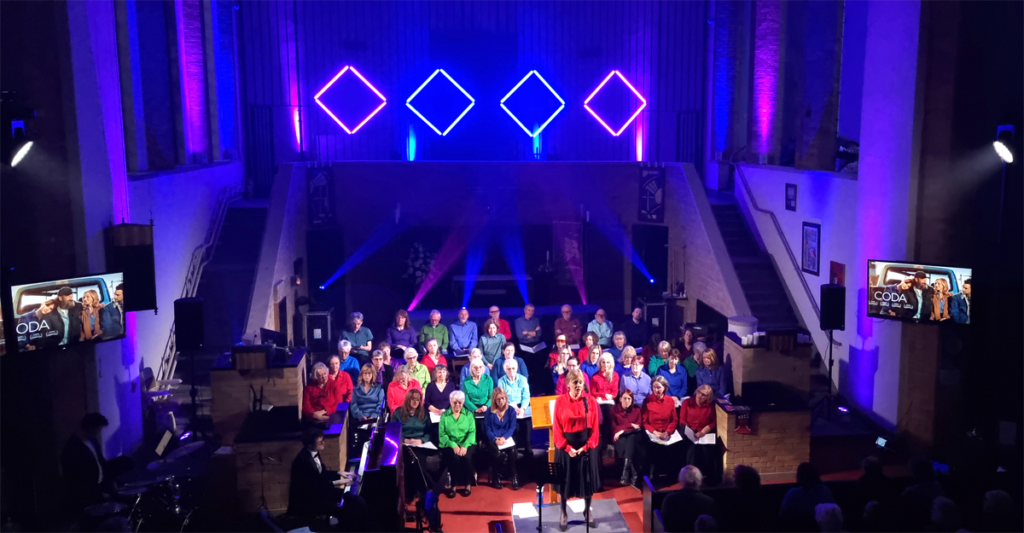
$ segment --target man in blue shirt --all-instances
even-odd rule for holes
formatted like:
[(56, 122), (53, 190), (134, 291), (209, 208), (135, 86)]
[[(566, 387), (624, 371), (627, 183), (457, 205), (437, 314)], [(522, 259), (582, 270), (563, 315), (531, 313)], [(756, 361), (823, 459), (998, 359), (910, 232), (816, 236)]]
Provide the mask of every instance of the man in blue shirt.
[(596, 333), (598, 336), (598, 344), (606, 348), (611, 345), (612, 329), (612, 322), (606, 319), (606, 313), (604, 309), (598, 309), (595, 315), (595, 319), (588, 324), (587, 331)]
[(353, 350), (359, 359), (369, 362), (369, 356), (372, 349), (371, 343), (374, 337), (370, 329), (362, 327), (363, 321), (363, 315), (359, 312), (354, 312), (350, 314), (349, 323), (349, 327), (342, 332), (342, 338), (350, 342)]
[(338, 355), (330, 358), (339, 360), (339, 371), (349, 374), (353, 384), (358, 383), (361, 366), (356, 357), (350, 357), (352, 346), (350, 342), (346, 340), (341, 340), (338, 344)]
[(524, 316), (516, 319), (514, 323), (515, 327), (514, 334), (521, 345), (532, 346), (538, 344), (541, 340), (542, 331), (539, 319), (534, 316), (535, 308), (532, 304), (527, 304), (524, 309)]
[(458, 356), (467, 355), (477, 346), (478, 338), (477, 327), (476, 323), (468, 322), (469, 314), (467, 310), (464, 308), (459, 310), (457, 322), (451, 324), (449, 328), (450, 332), (449, 340), (450, 344), (450, 352), (454, 355)]

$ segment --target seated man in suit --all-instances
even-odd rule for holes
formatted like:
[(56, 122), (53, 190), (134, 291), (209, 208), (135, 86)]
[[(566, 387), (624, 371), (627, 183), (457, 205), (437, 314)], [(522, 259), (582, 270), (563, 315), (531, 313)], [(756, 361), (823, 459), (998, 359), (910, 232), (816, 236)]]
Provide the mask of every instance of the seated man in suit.
[(104, 339), (109, 339), (121, 337), (124, 333), (124, 315), (123, 292), (123, 284), (118, 284), (115, 289), (113, 298), (113, 302), (101, 308), (99, 312), (100, 326)]
[(61, 465), (66, 494), (66, 500), (73, 512), (78, 512), (87, 506), (97, 504), (109, 499), (114, 492), (114, 479), (132, 468), (131, 458), (120, 457), (107, 461), (104, 457), (100, 443), (102, 429), (109, 425), (107, 418), (98, 413), (89, 413), (84, 416), (77, 431), (68, 440), (61, 452)]
[(321, 460), (320, 454), (324, 448), (324, 439), (322, 430), (315, 428), (306, 428), (302, 438), (303, 448), (292, 462), (290, 476), (288, 514), (304, 521), (314, 521), (322, 518), (333, 517), (344, 526), (344, 530), (357, 531), (349, 526), (355, 526), (355, 522), (365, 519), (366, 511), (365, 503), (355, 494), (346, 494), (342, 487), (351, 482), (351, 478), (336, 471), (328, 470)]

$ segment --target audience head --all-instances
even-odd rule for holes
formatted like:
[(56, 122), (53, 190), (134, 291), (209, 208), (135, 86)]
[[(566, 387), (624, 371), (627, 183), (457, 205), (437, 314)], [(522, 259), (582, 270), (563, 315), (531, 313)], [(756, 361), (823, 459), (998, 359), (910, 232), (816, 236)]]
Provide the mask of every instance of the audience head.
[(441, 317), (440, 311), (436, 309), (432, 309), (429, 314), (429, 322), (432, 327), (436, 327), (440, 323)]
[(384, 352), (379, 349), (372, 351), (371, 357), (371, 361), (374, 371), (378, 370), (383, 367), (384, 361)]
[(636, 355), (634, 350), (627, 353), (624, 349), (621, 354), (619, 359), (619, 363), (623, 365), (624, 367), (629, 368), (632, 364), (634, 356)]
[(506, 342), (503, 348), (502, 353), (505, 359), (513, 359), (515, 356), (515, 344), (511, 342)]
[(447, 383), (449, 375), (448, 367), (444, 364), (436, 364), (431, 373), (433, 382), (437, 383), (439, 382), (443, 382)]
[(327, 363), (329, 372), (332, 376), (333, 375), (337, 374), (340, 369), (340, 355), (331, 355)]
[(641, 308), (639, 307), (635, 307), (637, 308), (634, 308), (631, 314), (633, 320), (638, 323), (642, 320), (643, 316), (643, 312)]
[(885, 531), (889, 529), (885, 524), (884, 507), (877, 501), (870, 501), (865, 506), (863, 513), (862, 522), (863, 526), (862, 529), (866, 531)]
[(494, 336), (498, 334), (499, 327), (496, 321), (492, 319), (488, 319), (484, 324), (484, 330), (488, 336)]
[(639, 376), (643, 372), (644, 366), (644, 362), (643, 358), (639, 356), (636, 356), (632, 358), (630, 369), (635, 376)]
[(362, 366), (360, 371), (358, 385), (374, 385), (376, 381), (376, 371), (373, 365), (369, 364), (366, 364)]
[(841, 508), (837, 505), (833, 503), (822, 503), (815, 506), (815, 521), (817, 522), (819, 529), (822, 533), (832, 533), (841, 532), (843, 528), (843, 516)]
[(499, 414), (505, 412), (508, 407), (508, 400), (507, 393), (501, 387), (495, 387), (492, 393), (491, 411)]
[(737, 465), (734, 469), (735, 485), (741, 490), (753, 490), (759, 488), (761, 484), (759, 472), (753, 467), (745, 465)]
[(408, 370), (406, 365), (401, 365), (396, 368), (394, 375), (394, 382), (398, 384), (399, 386), (404, 388), (408, 387), (410, 383), (412, 378)]
[(561, 314), (563, 318), (567, 320), (571, 318), (572, 312), (572, 308), (570, 305), (566, 304), (561, 307)]
[(427, 353), (433, 355), (438, 355), (439, 351), (439, 344), (436, 338), (429, 338), (426, 343)]
[(422, 391), (418, 389), (411, 389), (407, 391), (401, 407), (402, 411), (400, 418), (403, 422), (408, 420), (410, 416), (414, 416), (421, 420), (425, 420), (425, 411), (422, 400)]
[(682, 468), (679, 473), (678, 480), (683, 490), (687, 489), (696, 490), (700, 488), (703, 480), (703, 476), (700, 470), (695, 466), (690, 465)]
[(463, 308), (458, 311), (458, 318), (459, 322), (463, 324), (467, 322), (469, 317), (469, 313), (467, 309)]
[(714, 400), (714, 390), (710, 385), (705, 383), (705, 384), (698, 386), (694, 393), (695, 402), (699, 405), (703, 405)]
[(460, 390), (455, 390), (450, 394), (449, 398), (452, 411), (457, 414), (460, 413), (465, 401), (465, 394)]
[(418, 359), (418, 352), (414, 348), (410, 347), (405, 350), (404, 354), (404, 358), (409, 366), (415, 369), (416, 363)]
[(315, 381), (317, 385), (322, 387), (327, 384), (328, 378), (328, 367), (321, 362), (318, 362), (313, 365), (312, 369), (312, 373)]
[(569, 357), (566, 361), (566, 367), (568, 371), (576, 370), (578, 371), (580, 367), (579, 364), (579, 360), (575, 357)]
[(634, 395), (632, 391), (628, 389), (626, 389), (621, 392), (619, 399), (620, 406), (624, 409), (628, 409), (630, 407), (634, 404)]
[(556, 346), (560, 348), (568, 346), (567, 345), (567, 339), (565, 335), (561, 334), (556, 337)]
[(314, 427), (308, 427), (303, 432), (302, 439), (302, 443), (305, 448), (311, 451), (323, 451), (323, 432), (321, 429)]
[(593, 332), (587, 332), (583, 338), (585, 346), (589, 347), (593, 346), (598, 345), (599, 338), (597, 334)]
[(666, 341), (661, 341), (657, 347), (659, 355), (666, 359), (670, 353), (671, 348), (671, 344)]
[(663, 397), (666, 393), (669, 387), (668, 381), (665, 377), (661, 375), (656, 375), (652, 380), (652, 391), (654, 395), (659, 398)]
[(956, 531), (959, 527), (959, 512), (955, 503), (947, 497), (939, 496), (933, 500), (931, 512), (931, 522), (934, 530), (939, 531)]
[(674, 368), (679, 364), (681, 355), (679, 349), (672, 349), (669, 353), (668, 357), (666, 359), (667, 363), (669, 364), (670, 368)]
[(604, 374), (606, 378), (610, 378), (613, 371), (614, 373), (614, 364), (615, 366), (614, 358), (611, 353), (607, 352), (603, 352), (600, 357), (599, 368), (600, 372)]
[(352, 312), (349, 317), (349, 323), (354, 330), (358, 330), (361, 326), (363, 322), (363, 314), (359, 312)]
[(496, 322), (499, 320), (500, 316), (500, 310), (498, 306), (491, 306), (489, 309), (489, 314), (492, 320)]
[(871, 455), (863, 458), (861, 465), (865, 475), (872, 476), (872, 477), (883, 476), (883, 466), (881, 461), (877, 456)]
[(718, 525), (716, 520), (711, 516), (702, 514), (695, 520), (694, 529), (695, 533), (709, 533), (718, 531)]
[(385, 341), (378, 342), (377, 349), (383, 353), (386, 360), (389, 360), (391, 355), (391, 348), (390, 344)]
[(409, 317), (408, 312), (403, 309), (399, 309), (395, 314), (393, 326), (398, 329), (410, 328)]
[(559, 364), (567, 364), (568, 360), (572, 358), (572, 354), (571, 350), (567, 347), (563, 346), (563, 347), (559, 349), (558, 357), (559, 359)]
[(693, 348), (694, 358), (698, 363), (703, 363), (703, 355), (707, 348), (706, 344), (702, 341), (698, 341), (693, 344)]
[(625, 345), (626, 339), (625, 332), (619, 331), (614, 332), (612, 340), (615, 347), (619, 349), (623, 349)]
[(719, 360), (717, 355), (714, 350), (709, 348), (704, 352), (703, 357), (703, 365), (711, 370), (716, 370), (719, 366)]
[(692, 328), (686, 327), (683, 331), (681, 337), (685, 344), (692, 346), (694, 341), (696, 340)]
[(572, 398), (577, 399), (581, 396), (585, 386), (585, 384), (582, 372), (578, 370), (570, 370), (566, 375), (565, 380), (566, 388), (569, 394)]
[(526, 304), (524, 308), (524, 317), (528, 320), (532, 317), (535, 311), (535, 307), (531, 304)]
[(599, 345), (595, 345), (590, 346), (588, 350), (588, 361), (592, 364), (596, 364), (598, 360), (602, 354), (602, 349)]
[(483, 377), (484, 370), (485, 366), (481, 358), (471, 359), (470, 366), (470, 375), (475, 378)]
[(599, 324), (603, 324), (605, 322), (606, 314), (605, 310), (603, 308), (599, 308), (595, 314), (595, 319)]
[(471, 362), (476, 359), (482, 359), (482, 351), (478, 348), (474, 348), (470, 351), (469, 358), (470, 362)]
[(515, 381), (518, 369), (518, 362), (513, 358), (504, 360), (503, 369), (509, 381)]
[(802, 462), (797, 469), (797, 483), (802, 487), (810, 487), (821, 483), (820, 476), (816, 468), (810, 462)]
[(657, 333), (651, 334), (651, 336), (647, 345), (655, 349), (659, 346), (662, 341), (661, 335)]
[(352, 349), (352, 345), (350, 341), (343, 339), (338, 342), (338, 352), (340, 356), (344, 359), (348, 357)]
[(908, 465), (911, 475), (914, 479), (915, 483), (924, 483), (932, 481), (934, 478), (934, 472), (932, 462), (926, 458), (918, 456), (914, 456), (908, 461)]
[(89, 439), (96, 439), (100, 438), (103, 429), (109, 425), (108, 419), (103, 415), (99, 413), (88, 413), (81, 419), (79, 428), (84, 435)]

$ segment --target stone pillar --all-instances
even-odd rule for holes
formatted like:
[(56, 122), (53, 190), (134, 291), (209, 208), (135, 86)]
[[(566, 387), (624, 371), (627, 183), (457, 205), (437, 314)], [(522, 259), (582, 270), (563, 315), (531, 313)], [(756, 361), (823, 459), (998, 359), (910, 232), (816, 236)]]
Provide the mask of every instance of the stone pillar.
[(758, 0), (754, 5), (753, 21), (754, 25), (753, 68), (753, 92), (751, 96), (752, 111), (750, 119), (750, 152), (758, 155), (758, 163), (775, 163), (778, 157), (782, 110), (780, 94), (784, 70), (784, 24), (785, 4), (780, 0)]

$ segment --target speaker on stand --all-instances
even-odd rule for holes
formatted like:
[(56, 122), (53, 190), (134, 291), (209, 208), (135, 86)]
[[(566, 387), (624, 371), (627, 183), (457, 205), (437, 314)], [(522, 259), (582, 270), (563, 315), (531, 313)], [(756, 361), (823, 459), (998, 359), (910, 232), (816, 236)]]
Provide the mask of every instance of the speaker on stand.
[(818, 401), (816, 405), (812, 407), (813, 421), (823, 414), (825, 419), (831, 421), (834, 414), (838, 412), (840, 407), (838, 399), (832, 388), (832, 379), (834, 363), (833, 350), (834, 343), (833, 334), (835, 330), (844, 331), (845, 327), (846, 290), (844, 286), (836, 284), (822, 284), (820, 290), (820, 310), (819, 325), (821, 330), (827, 332), (828, 338), (828, 394)]
[(203, 306), (204, 300), (200, 298), (183, 298), (174, 301), (174, 321), (176, 350), (180, 353), (188, 353), (190, 357), (190, 393), (192, 409), (192, 416), (190, 422), (190, 426), (194, 435), (196, 434), (197, 405), (196, 400), (198, 393), (195, 376), (196, 352), (202, 349), (205, 335), (204, 326)]

